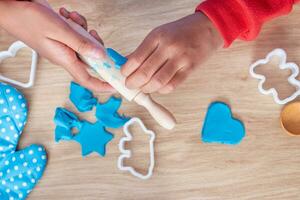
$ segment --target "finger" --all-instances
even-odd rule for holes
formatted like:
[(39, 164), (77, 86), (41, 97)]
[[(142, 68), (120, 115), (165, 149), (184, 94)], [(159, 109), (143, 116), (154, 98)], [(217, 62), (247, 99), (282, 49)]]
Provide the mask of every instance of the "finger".
[[(51, 39), (62, 43), (66, 45), (72, 49), (76, 52), (84, 56), (85, 56), (96, 59), (106, 59), (106, 55), (104, 47), (91, 36), (90, 36), (88, 32), (84, 33), (85, 31), (86, 30), (81, 30), (81, 31), (83, 35), (77, 31), (75, 31), (72, 27), (65, 24), (65, 22), (59, 21), (55, 25), (51, 30), (54, 30), (48, 32), (48, 39)], [(75, 28), (77, 29), (81, 29), (81, 27), (71, 20), (69, 23), (73, 23)], [(62, 13), (65, 11), (61, 11)]]
[(137, 88), (139, 88), (147, 83), (152, 77), (160, 68), (162, 66), (167, 62), (167, 58), (163, 52), (158, 48), (158, 49), (153, 52), (150, 57), (147, 58), (141, 66), (126, 79), (126, 85), (127, 87), (132, 89)]
[(33, 3), (38, 3), (47, 7), (51, 7), (47, 0), (26, 0), (28, 1), (35, 2)]
[(98, 35), (97, 31), (93, 30), (92, 29), (89, 33), (97, 40), (104, 46), (104, 43), (100, 36)]
[(122, 68), (121, 71), (122, 74), (127, 77), (128, 76), (134, 72), (140, 65), (142, 65), (145, 60), (154, 52), (158, 45), (157, 39), (150, 33), (150, 35), (148, 35), (137, 49), (130, 55), (128, 60)]
[(115, 92), (115, 91), (108, 83), (104, 82), (97, 78), (91, 76), (87, 71), (87, 67), (84, 63), (79, 60), (77, 60), (70, 66), (69, 66), (66, 68), (68, 72), (72, 75), (76, 82), (91, 90), (98, 92)]
[(63, 7), (59, 9), (59, 11), (60, 15), (67, 19), (71, 18), (70, 17), (70, 12), (65, 8)]
[(105, 91), (114, 92), (114, 89), (107, 83), (103, 82), (100, 80), (91, 76), (88, 72), (87, 70), (89, 67), (78, 59), (74, 54), (73, 50), (71, 49), (67, 46), (59, 42), (54, 40), (48, 39), (49, 40), (45, 40), (42, 46), (46, 47), (41, 49), (40, 48), (39, 53), (43, 56), (50, 60), (52, 62), (56, 64), (64, 67), (73, 77), (77, 82), (86, 87), (94, 91), (101, 92)]
[(171, 92), (175, 90), (178, 86), (179, 85), (184, 82), (187, 78), (191, 70), (190, 69), (182, 68), (177, 72), (170, 82), (169, 82), (162, 88), (158, 91), (158, 92), (162, 94), (166, 94)]
[(157, 91), (167, 85), (167, 83), (169, 83), (175, 75), (177, 71), (179, 71), (184, 66), (180, 67), (181, 65), (175, 61), (168, 61), (165, 65), (160, 68), (146, 85), (142, 87), (142, 91), (145, 93), (152, 93)]
[(88, 27), (87, 26), (87, 21), (85, 17), (81, 15), (77, 12), (76, 11), (72, 11), (70, 14), (70, 17), (73, 21), (81, 26), (82, 26), (86, 31)]

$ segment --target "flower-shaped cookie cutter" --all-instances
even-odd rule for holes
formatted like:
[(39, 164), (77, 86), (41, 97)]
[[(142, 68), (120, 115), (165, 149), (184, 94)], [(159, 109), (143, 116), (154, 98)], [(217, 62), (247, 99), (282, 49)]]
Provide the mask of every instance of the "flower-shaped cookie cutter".
[[(154, 147), (155, 133), (152, 131), (147, 129), (143, 123), (139, 118), (133, 118), (126, 122), (126, 123), (123, 128), (123, 131), (126, 136), (121, 138), (119, 144), (119, 149), (121, 153), (121, 154), (118, 159), (118, 168), (123, 171), (129, 171), (132, 175), (144, 180), (148, 179), (152, 176), (155, 163), (154, 154)], [(139, 124), (145, 134), (150, 135), (149, 145), (150, 149), (150, 163), (147, 174), (145, 175), (138, 172), (132, 167), (130, 166), (124, 166), (123, 162), (125, 158), (130, 158), (132, 154), (130, 150), (126, 149), (125, 148), (125, 143), (129, 141), (132, 141), (133, 138), (131, 132), (130, 134), (129, 127), (135, 123)]]
[[(286, 53), (283, 49), (279, 48), (275, 49), (266, 56), (266, 58), (258, 60), (250, 66), (250, 72), (251, 76), (259, 80), (258, 87), (259, 92), (265, 95), (272, 95), (274, 100), (277, 104), (285, 104), (291, 101), (292, 101), (300, 95), (300, 81), (296, 79), (299, 73), (299, 68), (297, 64), (292, 62), (286, 62), (287, 58), (287, 54)], [(255, 68), (261, 65), (267, 64), (271, 61), (272, 57), (277, 57), (281, 60), (278, 67), (283, 70), (287, 69), (291, 70), (291, 74), (287, 79), (290, 84), (296, 88), (296, 90), (293, 94), (286, 98), (282, 99), (280, 99), (277, 91), (275, 88), (271, 88), (267, 90), (263, 88), (263, 85), (267, 78), (263, 75), (255, 73)]]
[(32, 53), (31, 67), (29, 80), (27, 81), (29, 82), (25, 83), (15, 80), (9, 78), (2, 75), (0, 75), (0, 80), (11, 84), (25, 88), (28, 88), (33, 86), (35, 77), (36, 68), (38, 60), (38, 53), (29, 47), (24, 43), (20, 41), (16, 41), (9, 47), (7, 51), (1, 51), (0, 54), (0, 63), (4, 60), (8, 58), (16, 57), (18, 51), (22, 49), (23, 48), (27, 48), (31, 49)]

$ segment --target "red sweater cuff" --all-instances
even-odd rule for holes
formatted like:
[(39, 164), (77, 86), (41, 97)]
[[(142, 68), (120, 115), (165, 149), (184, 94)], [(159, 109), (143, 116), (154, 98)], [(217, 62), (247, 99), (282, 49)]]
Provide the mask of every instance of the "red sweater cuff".
[(228, 47), (235, 39), (239, 38), (245, 40), (253, 40), (258, 34), (260, 30), (263, 23), (273, 18), (290, 12), (293, 4), (300, 0), (293, 1), (295, 0), (207, 0), (199, 5), (196, 10), (204, 13), (212, 22), (215, 26), (220, 32), (223, 37), (224, 41), (224, 47)]

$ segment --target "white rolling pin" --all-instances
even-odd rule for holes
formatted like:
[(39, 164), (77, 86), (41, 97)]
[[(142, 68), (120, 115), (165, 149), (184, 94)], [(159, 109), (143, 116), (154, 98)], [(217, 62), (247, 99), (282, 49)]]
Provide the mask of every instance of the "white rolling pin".
[[(80, 55), (78, 56), (92, 68), (96, 71), (99, 76), (113, 87), (123, 96), (130, 101), (134, 101), (138, 104), (146, 108), (154, 119), (163, 127), (167, 129), (173, 129), (176, 123), (176, 120), (172, 114), (165, 108), (161, 105), (154, 101), (149, 94), (144, 94), (141, 90), (137, 89), (128, 89), (125, 85), (125, 77), (121, 75), (120, 70), (115, 68), (115, 63), (107, 57), (108, 60), (104, 61), (99, 59), (93, 59)], [(94, 38), (84, 29), (80, 26), (71, 20), (66, 20), (69, 25), (76, 31), (86, 38), (95, 43), (102, 45)], [(35, 0), (35, 1), (44, 5), (51, 8), (47, 1), (43, 0)]]

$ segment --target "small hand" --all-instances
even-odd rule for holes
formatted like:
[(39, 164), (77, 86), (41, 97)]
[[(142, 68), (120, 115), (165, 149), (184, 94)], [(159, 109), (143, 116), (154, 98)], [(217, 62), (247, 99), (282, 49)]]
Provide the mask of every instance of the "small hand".
[[(88, 29), (87, 21), (85, 17), (80, 14), (76, 11), (69, 12), (66, 8), (62, 7), (59, 11), (60, 15), (66, 19), (70, 19), (71, 20), (79, 25), (87, 31)], [(103, 45), (104, 45), (104, 43), (100, 36), (98, 34), (96, 30), (93, 29), (89, 31), (90, 35), (91, 35)]]
[[(76, 52), (89, 57), (98, 58), (102, 58), (106, 56), (102, 45), (93, 43), (72, 29), (60, 16), (47, 6), (47, 2), (43, 0), (35, 0), (31, 2), (23, 1), (0, 1), (0, 13), (1, 11), (0, 25), (10, 33), (34, 49), (41, 55), (47, 58), (53, 63), (63, 67), (72, 75), (76, 82), (94, 91), (113, 91), (112, 87), (108, 84), (90, 75), (87, 70), (88, 66), (85, 64), (77, 57)], [(77, 22), (82, 24), (82, 20), (79, 19), (77, 15), (72, 14)], [(96, 36), (94, 31), (92, 31), (92, 35)]]
[(155, 29), (149, 34), (138, 48), (129, 56), (129, 60), (122, 68), (123, 75), (127, 77), (126, 82), (126, 86), (130, 88), (141, 88), (144, 93), (152, 93), (157, 91), (161, 93), (168, 93), (174, 90), (179, 85), (214, 52), (222, 45), (222, 41), (221, 37), (207, 17), (201, 13), (195, 13), (179, 20), (168, 24), (163, 25)]

